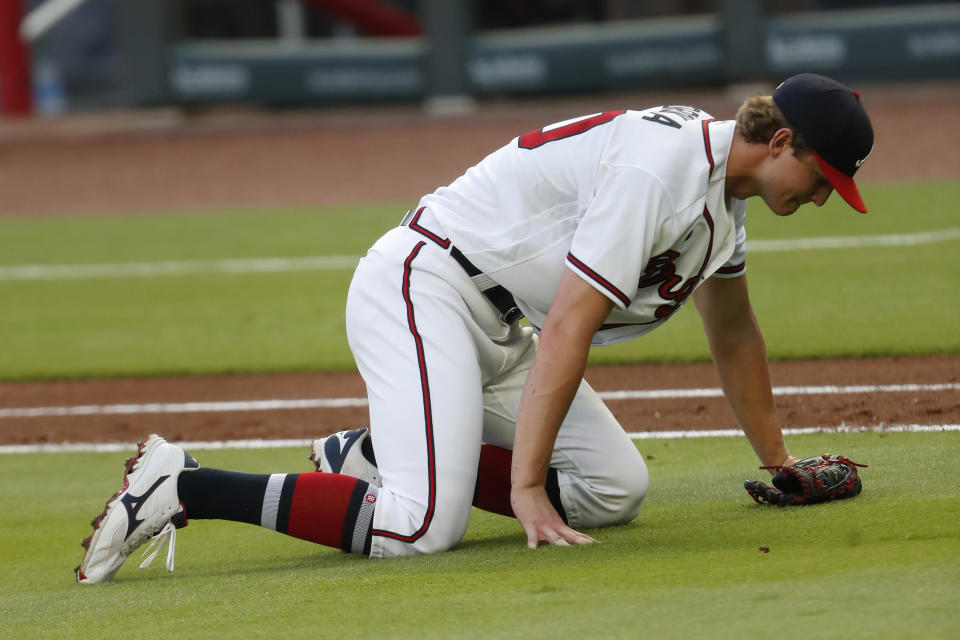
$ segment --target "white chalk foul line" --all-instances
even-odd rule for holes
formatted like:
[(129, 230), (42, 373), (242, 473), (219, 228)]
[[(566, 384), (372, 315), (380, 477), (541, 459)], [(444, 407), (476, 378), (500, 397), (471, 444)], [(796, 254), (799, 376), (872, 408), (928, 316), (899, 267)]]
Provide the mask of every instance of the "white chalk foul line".
[[(914, 433), (927, 433), (960, 431), (960, 424), (925, 425), (913, 424), (896, 424), (872, 426), (851, 426), (843, 424), (837, 427), (818, 427), (786, 428), (782, 430), (784, 435), (803, 435), (817, 433), (823, 433), (828, 434), (870, 432), (897, 433), (905, 432)], [(710, 437), (726, 437), (743, 436), (743, 431), (736, 429), (716, 430), (686, 430), (633, 432), (628, 434), (633, 440), (695, 438)]]
[[(183, 261), (58, 265), (16, 265), (0, 267), (0, 281), (49, 280), (172, 276), (216, 274), (275, 273), (305, 271), (340, 270), (355, 268), (359, 256), (334, 255), (325, 256)], [(937, 231), (906, 234), (892, 234), (865, 236), (847, 236), (812, 238), (796, 238), (777, 240), (747, 240), (748, 252), (767, 252), (888, 246), (908, 246), (960, 239), (960, 228), (949, 228)]]
[[(853, 426), (790, 428), (782, 430), (785, 435), (799, 435), (816, 433), (827, 434), (871, 432), (894, 433), (923, 433), (956, 432), (960, 431), (960, 424), (929, 425), (909, 424), (895, 424), (879, 426)], [(73, 443), (14, 445), (0, 445), (0, 454), (67, 453), (79, 453), (127, 452), (136, 448), (134, 444), (127, 442), (111, 442), (109, 443)], [(197, 441), (176, 442), (187, 451), (243, 449), (305, 448), (311, 444), (311, 439), (251, 439), (249, 440)], [(672, 439), (718, 437), (737, 437), (743, 435), (742, 431), (734, 429), (722, 430), (696, 430), (635, 432), (627, 434), (635, 440)]]
[(960, 228), (949, 228), (937, 231), (906, 234), (891, 234), (867, 236), (848, 236), (813, 238), (795, 238), (779, 240), (747, 240), (747, 252), (767, 252), (797, 250), (807, 250), (868, 247), (883, 246), (911, 246), (960, 239)]
[[(308, 398), (304, 399), (281, 399), (238, 401), (125, 404), (0, 408), (0, 418), (23, 418), (118, 415), (172, 414), (218, 412), (236, 412), (364, 407), (368, 404), (366, 398)], [(802, 395), (829, 395), (877, 393), (960, 391), (960, 383), (924, 384), (825, 386), (781, 386), (772, 388), (776, 396)], [(598, 393), (603, 400), (670, 399), (722, 397), (722, 390), (718, 388), (691, 388), (685, 389), (634, 390), (606, 391)]]
[(284, 258), (234, 259), (210, 261), (182, 261), (57, 265), (19, 265), (0, 267), (0, 281), (84, 279), (195, 275), (212, 274), (278, 273), (304, 271), (345, 270), (354, 268), (360, 260), (358, 256), (345, 255)]
[(0, 418), (26, 418), (72, 416), (166, 414), (221, 412), (236, 412), (311, 409), (325, 408), (364, 407), (368, 404), (366, 398), (315, 398), (313, 399), (285, 399), (237, 401), (127, 404), (56, 406), (0, 409)]
[[(919, 392), (960, 391), (960, 383), (938, 383), (932, 384), (854, 385), (840, 386), (829, 385), (819, 386), (783, 386), (773, 387), (773, 394), (779, 396), (802, 395), (828, 395), (878, 393)], [(720, 388), (692, 388), (688, 389), (638, 390), (608, 391), (600, 392), (601, 397), (606, 400), (665, 399), (722, 397), (723, 393)]]

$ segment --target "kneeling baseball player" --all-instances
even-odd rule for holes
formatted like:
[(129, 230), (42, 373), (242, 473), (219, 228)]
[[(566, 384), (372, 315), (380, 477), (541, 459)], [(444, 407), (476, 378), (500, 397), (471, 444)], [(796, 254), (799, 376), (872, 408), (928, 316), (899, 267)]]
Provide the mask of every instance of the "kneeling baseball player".
[(659, 327), (691, 297), (701, 317), (725, 395), (762, 465), (777, 473), (775, 488), (748, 482), (751, 496), (778, 504), (843, 497), (860, 489), (854, 465), (840, 456), (805, 460), (798, 466), (784, 444), (771, 390), (764, 341), (750, 304), (745, 273), (745, 200), (758, 195), (775, 214), (788, 216), (807, 202), (821, 207), (834, 189), (856, 210), (867, 211), (852, 178), (873, 148), (873, 128), (856, 92), (822, 75), (802, 74), (787, 79), (771, 95), (746, 99), (733, 121), (718, 121), (700, 109), (684, 106), (608, 111), (560, 122), (516, 137), (451, 183), (426, 196), (370, 249), (356, 269), (346, 303), (347, 337), (369, 395), (370, 429), (345, 431), (314, 442), (311, 454), (319, 472), (258, 475), (203, 468), (179, 447), (153, 434), (127, 463), (123, 486), (97, 518), (76, 575), (81, 584), (109, 581), (134, 549), (153, 537), (158, 550), (168, 540), (167, 565), (172, 571), (175, 530), (191, 519), (221, 519), (254, 524), (320, 544), (381, 558), (450, 550), (465, 534), (472, 505), (518, 519), (529, 547), (593, 543), (585, 530), (630, 522), (639, 512), (650, 481), (642, 455), (583, 376), (589, 347), (640, 337)]

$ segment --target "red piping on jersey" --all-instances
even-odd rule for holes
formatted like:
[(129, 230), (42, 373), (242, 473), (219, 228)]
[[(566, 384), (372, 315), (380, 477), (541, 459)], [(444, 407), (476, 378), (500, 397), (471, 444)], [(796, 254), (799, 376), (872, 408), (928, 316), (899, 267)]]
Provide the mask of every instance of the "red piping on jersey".
[(412, 229), (423, 235), (444, 249), (448, 249), (451, 243), (448, 238), (441, 238), (437, 235), (423, 227), (419, 225), (418, 221), (425, 207), (420, 207), (410, 221), (408, 226)]
[(704, 147), (708, 162), (709, 162), (710, 169), (708, 173), (708, 182), (715, 168), (715, 162), (713, 158), (708, 124), (716, 121), (716, 119), (708, 119), (702, 121), (702, 127), (704, 142)]
[(567, 260), (585, 274), (619, 299), (626, 306), (630, 306), (631, 301), (627, 296), (616, 287), (590, 268), (568, 251)]
[[(705, 151), (710, 167), (708, 174), (708, 182), (715, 168), (715, 163), (712, 154), (712, 148), (708, 124), (717, 121), (716, 119), (707, 119), (702, 122), (702, 127)], [(745, 262), (738, 265), (729, 266), (718, 269), (717, 273), (727, 274), (736, 273), (745, 269)], [(712, 242), (713, 225), (708, 212), (705, 207), (705, 213), (711, 228), (711, 244)], [(704, 272), (702, 267), (700, 275)], [(704, 267), (707, 265), (705, 261)]]
[[(625, 323), (603, 324), (598, 328), (598, 331), (610, 330), (615, 329), (632, 326), (639, 326), (651, 324), (654, 324), (660, 320), (656, 320), (649, 322), (637, 322)], [(531, 324), (531, 325), (537, 332), (541, 332), (541, 327)]]
[(705, 257), (701, 267), (698, 273), (695, 277), (698, 283), (702, 279), (702, 276), (709, 262), (712, 252), (715, 231), (714, 224), (712, 217), (707, 207), (705, 206), (703, 211), (703, 215), (710, 229), (710, 236)]
[(729, 274), (736, 273), (744, 269), (745, 269), (745, 261), (737, 265), (733, 265), (726, 267), (719, 268), (716, 273)]
[(372, 535), (391, 538), (402, 542), (413, 543), (424, 535), (432, 522), (436, 504), (436, 466), (432, 414), (432, 409), (427, 370), (422, 339), (416, 327), (414, 309), (410, 293), (411, 263), (426, 243), (421, 241), (414, 248), (405, 261), (402, 288), (402, 293), (407, 309), (408, 326), (415, 342), (421, 383), (427, 451), (428, 483), (428, 501), (423, 523), (414, 533), (407, 535), (390, 531), (373, 529)]

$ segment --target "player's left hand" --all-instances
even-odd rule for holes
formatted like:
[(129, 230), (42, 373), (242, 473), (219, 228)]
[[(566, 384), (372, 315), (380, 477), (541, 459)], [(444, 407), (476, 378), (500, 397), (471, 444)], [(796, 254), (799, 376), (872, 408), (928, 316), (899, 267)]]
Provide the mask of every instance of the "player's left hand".
[(865, 467), (869, 465), (854, 462), (845, 456), (824, 454), (803, 459), (789, 466), (780, 465), (766, 466), (760, 468), (776, 471), (772, 481), (773, 487), (759, 481), (748, 480), (744, 482), (744, 487), (755, 501), (779, 506), (811, 504), (854, 497), (861, 492), (862, 486), (857, 467)]
[(567, 526), (553, 507), (542, 486), (530, 488), (514, 488), (511, 492), (511, 504), (515, 515), (527, 535), (527, 546), (535, 550), (541, 541), (556, 546), (569, 546), (573, 544), (587, 544), (596, 542), (594, 539)]

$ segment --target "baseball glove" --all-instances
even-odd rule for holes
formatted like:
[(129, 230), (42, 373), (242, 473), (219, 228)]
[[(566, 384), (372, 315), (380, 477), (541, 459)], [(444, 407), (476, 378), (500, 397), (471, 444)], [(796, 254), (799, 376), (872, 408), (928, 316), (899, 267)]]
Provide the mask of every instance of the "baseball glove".
[(773, 465), (759, 467), (763, 469), (776, 469), (772, 481), (773, 487), (759, 481), (750, 480), (744, 481), (744, 488), (757, 503), (765, 503), (780, 506), (813, 504), (828, 501), (854, 497), (860, 493), (862, 487), (857, 468), (869, 466), (853, 462), (844, 456), (826, 454), (803, 459), (790, 466)]

